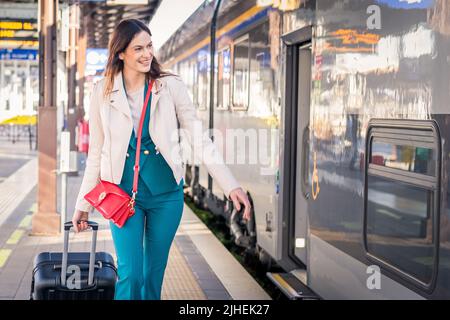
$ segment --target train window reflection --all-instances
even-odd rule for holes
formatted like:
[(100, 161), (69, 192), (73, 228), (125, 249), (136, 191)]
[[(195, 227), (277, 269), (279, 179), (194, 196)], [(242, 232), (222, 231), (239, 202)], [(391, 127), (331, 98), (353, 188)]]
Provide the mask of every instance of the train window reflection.
[(202, 56), (198, 61), (198, 76), (197, 80), (198, 86), (197, 105), (200, 110), (206, 110), (209, 105), (209, 78), (210, 78), (208, 70), (209, 68), (208, 56)]
[(234, 46), (233, 61), (233, 66), (234, 70), (233, 75), (233, 108), (242, 109), (247, 109), (249, 101), (249, 92), (250, 70), (250, 63), (249, 54), (250, 50), (249, 45), (249, 39), (248, 34), (240, 39), (236, 41)]
[(365, 171), (365, 245), (369, 258), (398, 276), (429, 292), (433, 288), (437, 274), (439, 217), (440, 187), (441, 145), (439, 132), (434, 121), (419, 121), (375, 119), (370, 121), (366, 142), (368, 146), (368, 164)]
[(367, 214), (367, 246), (368, 252), (425, 283), (429, 283), (432, 277), (434, 257), (434, 246), (432, 218), (433, 204), (433, 193), (429, 190), (385, 178), (368, 175)]
[(271, 60), (269, 38), (269, 23), (267, 22), (252, 30), (250, 34), (250, 46), (251, 50), (250, 55), (250, 108), (252, 109), (252, 113), (261, 116), (272, 116), (272, 104), (271, 97), (273, 97), (273, 77), (271, 65)]
[(196, 66), (196, 62), (192, 59), (179, 63), (179, 65), (178, 74), (181, 76), (185, 83), (188, 89), (188, 93), (189, 93), (191, 99), (195, 105), (198, 105), (197, 94), (196, 96), (197, 88), (197, 81)]
[(394, 143), (386, 142), (374, 139), (371, 146), (371, 152), (370, 163), (373, 164), (402, 170), (412, 172), (433, 176), (436, 176), (436, 154), (435, 150), (428, 148), (409, 145), (402, 145)]
[(226, 110), (229, 108), (230, 102), (230, 83), (231, 73), (230, 48), (225, 48), (227, 49), (221, 50), (218, 54), (218, 75), (216, 80), (216, 84), (217, 88), (216, 93), (217, 109)]

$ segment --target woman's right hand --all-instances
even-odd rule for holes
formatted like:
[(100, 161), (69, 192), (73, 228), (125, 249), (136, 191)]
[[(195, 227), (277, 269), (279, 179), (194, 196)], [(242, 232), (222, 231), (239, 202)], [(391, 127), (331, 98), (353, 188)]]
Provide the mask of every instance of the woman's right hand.
[[(89, 216), (88, 212), (85, 212), (77, 209), (73, 215), (72, 221), (75, 232), (78, 232), (76, 233), (86, 230), (88, 227), (88, 220)], [(77, 222), (80, 221), (80, 223)]]

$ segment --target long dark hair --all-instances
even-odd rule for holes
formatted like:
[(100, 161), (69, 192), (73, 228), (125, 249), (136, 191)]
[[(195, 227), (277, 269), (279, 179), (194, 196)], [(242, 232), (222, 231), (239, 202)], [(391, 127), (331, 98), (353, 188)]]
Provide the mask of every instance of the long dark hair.
[[(115, 29), (112, 35), (112, 37), (109, 43), (109, 54), (107, 63), (104, 74), (105, 78), (104, 95), (106, 97), (111, 93), (114, 83), (114, 77), (121, 71), (123, 71), (124, 65), (123, 61), (119, 57), (120, 53), (124, 52), (134, 37), (139, 33), (143, 31), (147, 32), (151, 37), (152, 35), (150, 30), (142, 21), (135, 19), (125, 19), (120, 22)], [(166, 76), (172, 74), (162, 70), (162, 67), (155, 57), (153, 57), (150, 70), (147, 74), (147, 79), (157, 79), (163, 76)]]

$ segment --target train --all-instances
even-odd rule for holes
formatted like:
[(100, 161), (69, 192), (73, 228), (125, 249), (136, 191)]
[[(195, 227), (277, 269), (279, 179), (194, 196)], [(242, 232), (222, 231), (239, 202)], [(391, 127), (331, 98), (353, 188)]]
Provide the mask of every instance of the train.
[(267, 272), (267, 276), (289, 299), (450, 299), (450, 195), (449, 186), (450, 158), (450, 8), (446, 0), (223, 0), (205, 1), (163, 45), (157, 55), (164, 67), (181, 76), (188, 88), (198, 116), (227, 161), (228, 166), (248, 195), (252, 205), (252, 218), (245, 222), (202, 164), (187, 161), (185, 180), (187, 191), (197, 205), (225, 218), (236, 243), (253, 251), (265, 265), (275, 262), (283, 271)]

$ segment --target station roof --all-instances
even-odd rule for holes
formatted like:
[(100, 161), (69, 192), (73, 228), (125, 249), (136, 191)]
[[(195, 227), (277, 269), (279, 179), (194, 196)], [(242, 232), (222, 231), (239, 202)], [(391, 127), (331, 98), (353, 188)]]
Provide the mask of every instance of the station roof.
[[(79, 3), (81, 12), (81, 18), (87, 17), (87, 30), (81, 30), (86, 32), (88, 41), (87, 46), (90, 48), (108, 48), (109, 37), (112, 33), (115, 27), (122, 19), (133, 18), (141, 20), (148, 25), (153, 17), (162, 0), (59, 0), (60, 4), (69, 4)], [(22, 4), (37, 4), (39, 0), (0, 0), (0, 3), (21, 5)], [(80, 18), (80, 25), (82, 23)]]
[(141, 20), (145, 23), (148, 24), (153, 17), (162, 0), (120, 0), (86, 1), (80, 0), (82, 16), (88, 17), (87, 27), (88, 47), (91, 48), (107, 48), (110, 34), (111, 35), (116, 25), (123, 19), (133, 18)]

